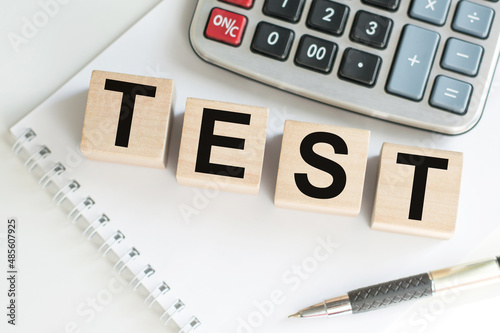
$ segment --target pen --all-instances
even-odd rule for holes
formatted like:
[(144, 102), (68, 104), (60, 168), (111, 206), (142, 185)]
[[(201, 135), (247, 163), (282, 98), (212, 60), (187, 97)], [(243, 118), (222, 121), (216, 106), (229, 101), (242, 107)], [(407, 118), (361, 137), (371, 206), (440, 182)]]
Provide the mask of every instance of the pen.
[(412, 276), (380, 284), (354, 290), (349, 292), (345, 295), (326, 300), (322, 302), (304, 309), (288, 317), (291, 318), (309, 318), (328, 317), (342, 314), (366, 312), (402, 302), (427, 296), (435, 296), (447, 291), (456, 290), (460, 291), (495, 282), (500, 282), (500, 257), (489, 259)]

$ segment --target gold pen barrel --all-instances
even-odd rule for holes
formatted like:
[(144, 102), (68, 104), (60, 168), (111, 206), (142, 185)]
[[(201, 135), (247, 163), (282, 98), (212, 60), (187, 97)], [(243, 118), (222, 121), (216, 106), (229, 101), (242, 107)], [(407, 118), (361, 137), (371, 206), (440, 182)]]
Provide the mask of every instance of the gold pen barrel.
[(438, 295), (443, 292), (450, 290), (456, 290), (461, 291), (490, 284), (497, 282), (500, 282), (500, 268), (498, 258), (492, 258), (494, 259), (460, 265), (430, 272), (432, 283), (432, 289), (433, 295)]

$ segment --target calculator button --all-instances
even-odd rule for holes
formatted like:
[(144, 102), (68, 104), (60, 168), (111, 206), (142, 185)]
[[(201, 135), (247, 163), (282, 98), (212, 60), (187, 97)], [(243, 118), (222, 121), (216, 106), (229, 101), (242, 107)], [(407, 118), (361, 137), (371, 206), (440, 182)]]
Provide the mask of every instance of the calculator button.
[(349, 7), (333, 1), (327, 0), (314, 0), (311, 6), (307, 21), (307, 25), (311, 28), (317, 30), (333, 35), (338, 36), (343, 33), (349, 13)]
[(244, 16), (218, 8), (214, 8), (211, 13), (205, 32), (205, 36), (210, 39), (222, 42), (229, 45), (238, 46), (241, 44), (242, 38), (247, 22), (247, 18)]
[(440, 26), (444, 25), (446, 20), (451, 3), (451, 0), (414, 0), (411, 8), (409, 12), (409, 16), (416, 19)]
[(252, 51), (283, 61), (288, 58), (294, 37), (294, 33), (292, 30), (268, 23), (264, 22), (260, 22), (257, 27), (251, 46)]
[(253, 5), (254, 0), (218, 0), (220, 1), (228, 3), (244, 8), (248, 9), (252, 7)]
[(444, 76), (437, 76), (430, 99), (430, 104), (435, 107), (439, 108), (459, 114), (464, 114), (467, 110), (467, 108), (472, 91), (472, 86), (468, 83)]
[(488, 37), (494, 15), (494, 10), (488, 7), (467, 1), (461, 1), (458, 5), (452, 25), (452, 28), (457, 31), (480, 38), (484, 38)]
[(443, 68), (463, 74), (473, 76), (477, 75), (480, 65), (483, 53), (483, 48), (478, 45), (454, 38), (450, 38), (446, 44), (441, 64)]
[(376, 82), (382, 59), (378, 56), (358, 50), (351, 48), (347, 48), (344, 53), (340, 66), (339, 73), (339, 77), (367, 86), (373, 86)]
[(397, 95), (418, 101), (422, 99), (432, 65), (440, 38), (439, 33), (408, 24), (404, 29), (392, 67), (392, 70), (386, 88), (388, 92)]
[(352, 40), (363, 44), (382, 49), (387, 46), (393, 23), (391, 19), (364, 11), (358, 11), (356, 15), (350, 36)]
[(298, 22), (300, 18), (303, 8), (305, 0), (266, 0), (264, 4), (263, 11), (265, 15), (272, 16), (286, 21), (293, 22)]
[(392, 11), (396, 11), (398, 8), (400, 1), (401, 0), (362, 0), (363, 3), (371, 5)]
[(299, 66), (303, 67), (324, 73), (330, 73), (337, 51), (337, 46), (335, 43), (322, 39), (308, 35), (303, 35), (300, 41), (295, 59), (295, 63)]

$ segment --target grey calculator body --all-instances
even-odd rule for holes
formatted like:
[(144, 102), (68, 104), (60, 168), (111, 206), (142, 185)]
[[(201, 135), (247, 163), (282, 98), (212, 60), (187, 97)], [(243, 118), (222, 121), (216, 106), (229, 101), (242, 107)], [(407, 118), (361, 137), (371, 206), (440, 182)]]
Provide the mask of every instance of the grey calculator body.
[[(488, 96), (499, 54), (500, 19), (497, 15), (500, 10), (500, 4), (495, 1), (479, 0), (450, 0), (445, 14), (436, 20), (435, 11), (438, 2), (444, 0), (396, 0), (397, 9), (387, 9), (376, 4), (385, 0), (302, 0), (294, 22), (279, 17), (280, 5), (286, 8), (290, 0), (254, 0), (248, 9), (237, 4), (247, 0), (198, 0), (190, 28), (190, 41), (195, 52), (206, 61), (239, 74), (289, 92), (341, 108), (396, 123), (447, 134), (461, 134), (471, 129), (480, 119)], [(361, 11), (390, 21), (391, 25), (384, 47), (376, 47), (355, 39), (355, 29), (369, 36), (376, 22), (368, 20), (359, 24)], [(347, 7), (341, 32), (335, 35), (313, 26), (313, 20), (331, 22), (336, 12), (329, 5)], [(357, 81), (356, 71), (366, 69), (366, 62), (355, 59), (358, 53), (377, 60), (375, 80)], [(268, 56), (266, 47), (272, 48), (283, 35), (282, 30), (291, 35), (285, 57)], [(331, 45), (335, 47), (332, 61), (324, 66), (325, 49)], [(242, 16), (245, 24), (237, 31), (232, 23), (232, 15)], [(223, 39), (235, 37), (236, 31), (240, 33), (238, 45), (229, 44)], [(471, 57), (476, 57), (473, 71), (467, 63)], [(311, 17), (313, 10), (325, 12), (317, 18)], [(215, 30), (222, 40), (213, 37), (210, 29)], [(304, 46), (305, 36), (313, 40)], [(320, 72), (314, 67), (314, 60), (320, 65)], [(306, 60), (305, 66), (299, 62), (301, 56)], [(465, 68), (460, 68), (462, 60), (466, 61)], [(267, 43), (262, 52), (258, 46)], [(355, 63), (346, 58), (352, 54)], [(454, 68), (458, 60), (459, 69)], [(477, 8), (485, 11), (477, 13)], [(315, 40), (320, 41), (313, 46)]]

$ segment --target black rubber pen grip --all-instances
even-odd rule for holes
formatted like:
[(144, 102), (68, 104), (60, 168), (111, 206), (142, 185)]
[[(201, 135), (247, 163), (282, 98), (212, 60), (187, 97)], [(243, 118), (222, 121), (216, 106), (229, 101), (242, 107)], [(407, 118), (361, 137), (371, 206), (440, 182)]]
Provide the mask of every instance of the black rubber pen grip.
[(352, 313), (357, 313), (364, 312), (384, 307), (404, 301), (421, 298), (420, 297), (432, 295), (432, 282), (427, 273), (417, 275), (388, 282), (372, 286), (354, 290), (348, 293), (349, 298), (352, 308)]

